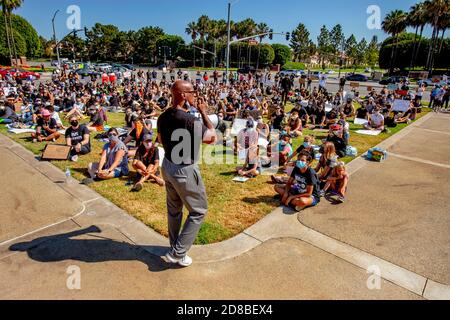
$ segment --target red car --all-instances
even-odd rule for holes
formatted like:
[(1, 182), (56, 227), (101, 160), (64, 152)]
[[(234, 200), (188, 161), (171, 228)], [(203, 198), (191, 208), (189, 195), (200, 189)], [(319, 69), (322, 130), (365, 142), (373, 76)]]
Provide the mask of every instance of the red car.
[(5, 77), (7, 73), (8, 74), (15, 78), (16, 78), (18, 75), (20, 79), (25, 79), (30, 76), (32, 76), (36, 79), (40, 79), (41, 75), (39, 73), (35, 72), (28, 71), (23, 69), (13, 68), (9, 69), (4, 69), (0, 70), (0, 75), (3, 77)]

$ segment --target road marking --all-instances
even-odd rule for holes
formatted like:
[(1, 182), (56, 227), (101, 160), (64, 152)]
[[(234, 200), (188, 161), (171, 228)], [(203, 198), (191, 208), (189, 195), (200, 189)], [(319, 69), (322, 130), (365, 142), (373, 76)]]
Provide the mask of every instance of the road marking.
[(439, 131), (435, 130), (427, 129), (419, 127), (416, 127), (424, 131), (426, 131), (432, 133), (443, 134), (450, 135), (450, 132)]
[(388, 155), (398, 158), (406, 160), (408, 160), (420, 163), (427, 164), (444, 168), (449, 169), (450, 169), (450, 165), (444, 164), (439, 163), (431, 161), (413, 157), (410, 157), (393, 153), (392, 152), (388, 152)]

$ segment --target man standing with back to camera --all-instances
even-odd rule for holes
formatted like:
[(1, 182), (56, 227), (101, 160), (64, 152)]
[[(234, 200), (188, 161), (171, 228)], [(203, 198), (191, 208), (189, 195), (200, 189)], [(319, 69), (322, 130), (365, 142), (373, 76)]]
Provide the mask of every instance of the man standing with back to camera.
[[(162, 174), (166, 183), (168, 218), (169, 239), (171, 248), (165, 257), (168, 262), (186, 267), (192, 265), (192, 260), (187, 254), (194, 242), (207, 213), (208, 208), (206, 191), (203, 183), (198, 165), (200, 147), (201, 143), (212, 144), (217, 140), (214, 128), (206, 112), (207, 107), (205, 99), (199, 97), (190, 82), (179, 80), (172, 85), (173, 106), (165, 111), (158, 119), (158, 140), (163, 145), (165, 152), (165, 157), (162, 168)], [(187, 112), (194, 106), (202, 116), (202, 122)], [(183, 205), (188, 209), (189, 215), (181, 231)]]

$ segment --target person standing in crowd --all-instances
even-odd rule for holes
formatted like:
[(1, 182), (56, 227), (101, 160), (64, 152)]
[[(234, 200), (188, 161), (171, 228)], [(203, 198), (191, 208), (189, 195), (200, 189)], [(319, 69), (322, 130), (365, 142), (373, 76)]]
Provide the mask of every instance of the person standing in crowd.
[[(158, 140), (165, 148), (165, 159), (163, 163), (162, 172), (166, 185), (170, 250), (165, 257), (168, 262), (185, 267), (190, 266), (193, 261), (187, 254), (193, 244), (208, 211), (207, 197), (205, 187), (197, 164), (201, 142), (212, 145), (217, 139), (214, 127), (206, 112), (207, 107), (206, 102), (203, 98), (197, 97), (197, 93), (190, 82), (178, 80), (171, 87), (173, 105), (158, 118)], [(191, 106), (195, 107), (200, 113), (203, 123), (188, 113)], [(183, 206), (187, 207), (189, 215), (182, 229), (183, 212)], [(183, 147), (180, 155), (180, 144)]]

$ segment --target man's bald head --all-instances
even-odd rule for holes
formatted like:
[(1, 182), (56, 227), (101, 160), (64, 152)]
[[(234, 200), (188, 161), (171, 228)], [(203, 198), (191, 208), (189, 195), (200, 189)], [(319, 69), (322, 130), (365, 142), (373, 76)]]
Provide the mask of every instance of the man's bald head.
[[(193, 95), (194, 89), (191, 83), (187, 81), (179, 80), (172, 85), (171, 91), (173, 99), (173, 105), (176, 107), (180, 106), (184, 106), (186, 100), (188, 100), (188, 96), (189, 94)], [(192, 104), (192, 100), (188, 102)]]

